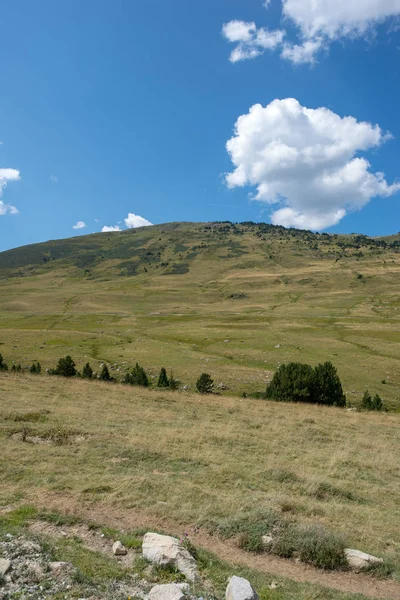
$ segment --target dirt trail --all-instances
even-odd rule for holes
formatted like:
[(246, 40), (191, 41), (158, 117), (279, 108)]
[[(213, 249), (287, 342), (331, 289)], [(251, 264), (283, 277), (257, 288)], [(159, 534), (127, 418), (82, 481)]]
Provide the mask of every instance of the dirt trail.
[[(307, 582), (349, 593), (358, 593), (371, 598), (389, 600), (400, 600), (400, 584), (394, 581), (386, 580), (379, 580), (365, 574), (348, 572), (327, 572), (290, 560), (268, 555), (254, 555), (240, 549), (231, 541), (223, 540), (201, 531), (189, 538), (198, 546), (213, 552), (228, 563), (246, 566), (273, 575), (278, 575), (299, 582)], [(103, 503), (87, 504), (76, 498), (69, 496), (59, 496), (55, 493), (33, 499), (36, 506), (48, 510), (56, 510), (63, 514), (72, 514), (80, 517), (85, 520), (127, 531), (135, 529), (152, 528), (174, 532), (178, 535), (186, 530), (191, 532), (194, 528), (174, 522), (167, 518), (156, 518), (136, 509), (123, 509), (114, 505), (107, 505)]]

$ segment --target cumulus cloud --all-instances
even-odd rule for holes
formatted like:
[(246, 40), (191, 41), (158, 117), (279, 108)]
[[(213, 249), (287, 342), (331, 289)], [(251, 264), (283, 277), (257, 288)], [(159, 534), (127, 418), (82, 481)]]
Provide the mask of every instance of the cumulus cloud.
[(257, 28), (254, 22), (247, 22), (236, 20), (223, 25), (222, 34), (227, 41), (237, 44), (231, 53), (230, 57), (230, 61), (234, 63), (243, 60), (254, 58), (262, 54), (267, 50), (274, 50), (283, 43), (284, 31), (280, 30), (270, 30), (263, 28)]
[(147, 226), (151, 226), (152, 224), (151, 222), (144, 218), (138, 215), (132, 214), (134, 213), (129, 213), (127, 218), (124, 219), (125, 226), (128, 228), (135, 228)]
[(87, 227), (86, 223), (83, 221), (78, 221), (72, 228), (76, 230), (82, 229)]
[(109, 232), (120, 231), (120, 227), (117, 225), (115, 226), (103, 226), (102, 230), (100, 231), (105, 232)]
[(18, 170), (9, 168), (0, 168), (0, 217), (9, 214), (16, 214), (20, 211), (14, 206), (4, 203), (1, 199), (4, 190), (9, 182), (16, 181), (20, 180), (20, 173)]
[[(334, 41), (346, 38), (354, 38), (364, 36), (375, 27), (389, 19), (400, 15), (400, 0), (281, 0), (283, 21), (295, 27), (297, 39), (284, 41), (285, 29), (280, 29), (275, 32), (270, 32), (262, 28), (258, 29), (255, 23), (246, 23), (242, 21), (232, 21), (224, 25), (223, 30), (224, 37), (229, 41), (238, 43), (230, 58), (232, 62), (256, 57), (263, 53), (263, 48), (258, 42), (259, 32), (276, 33), (275, 43), (268, 47), (274, 49), (281, 48), (281, 57), (295, 64), (308, 63), (314, 63), (319, 52), (328, 49), (330, 44)], [(268, 0), (264, 5), (268, 7)]]
[(237, 120), (233, 137), (226, 144), (235, 169), (225, 177), (229, 188), (252, 186), (256, 189), (253, 198), (261, 202), (279, 206), (270, 217), (274, 224), (319, 230), (335, 225), (350, 211), (359, 210), (375, 197), (392, 195), (400, 190), (400, 183), (388, 184), (383, 173), (372, 173), (367, 159), (355, 155), (372, 148), (377, 148), (392, 136), (383, 132), (378, 125), (358, 121), (352, 117), (341, 117), (324, 107), (312, 109), (301, 106), (296, 99), (289, 98), (282, 100), (275, 100), (265, 107), (257, 104)]

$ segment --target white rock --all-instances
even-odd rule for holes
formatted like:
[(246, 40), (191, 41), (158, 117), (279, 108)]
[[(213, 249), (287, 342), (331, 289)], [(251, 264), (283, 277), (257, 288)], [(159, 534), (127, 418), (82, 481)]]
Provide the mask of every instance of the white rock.
[(270, 535), (263, 535), (261, 539), (264, 548), (269, 548), (273, 542), (274, 540), (274, 538)]
[(178, 539), (171, 537), (149, 532), (144, 537), (142, 548), (143, 557), (151, 563), (163, 567), (171, 565), (180, 571), (190, 581), (196, 581), (200, 579), (196, 561), (191, 555), (180, 543)]
[(229, 581), (226, 591), (226, 600), (258, 600), (258, 596), (249, 581), (241, 577), (233, 576)]
[(11, 561), (7, 559), (0, 558), (0, 576), (2, 577), (10, 570), (11, 566)]
[(119, 540), (113, 544), (112, 550), (114, 555), (119, 556), (124, 556), (127, 554), (127, 550)]
[(72, 564), (68, 562), (60, 561), (56, 561), (58, 562), (51, 562), (49, 563), (49, 567), (52, 572), (56, 574), (63, 574), (67, 571), (73, 570), (74, 568)]
[(383, 563), (383, 559), (368, 554), (358, 550), (352, 549), (345, 549), (345, 554), (349, 565), (352, 569), (357, 570), (363, 569), (375, 564), (379, 564)]
[(154, 586), (150, 591), (148, 596), (148, 600), (185, 600), (185, 595), (181, 587), (173, 583), (169, 584), (163, 584)]

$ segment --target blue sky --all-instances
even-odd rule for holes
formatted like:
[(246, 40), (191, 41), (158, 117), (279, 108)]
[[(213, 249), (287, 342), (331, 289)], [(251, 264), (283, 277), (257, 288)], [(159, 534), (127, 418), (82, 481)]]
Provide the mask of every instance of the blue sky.
[[(271, 0), (266, 8), (264, 0), (145, 0), (37, 0), (3, 0), (1, 13), (0, 66), (2, 77), (0, 104), (0, 250), (29, 243), (101, 231), (104, 226), (122, 228), (148, 222), (229, 220), (269, 221), (336, 232), (360, 232), (375, 236), (400, 231), (400, 194), (397, 183), (400, 178), (400, 123), (398, 110), (400, 86), (400, 0), (367, 0), (360, 11), (358, 0), (317, 0), (317, 9), (310, 0)], [(87, 226), (75, 230), (80, 221)]]

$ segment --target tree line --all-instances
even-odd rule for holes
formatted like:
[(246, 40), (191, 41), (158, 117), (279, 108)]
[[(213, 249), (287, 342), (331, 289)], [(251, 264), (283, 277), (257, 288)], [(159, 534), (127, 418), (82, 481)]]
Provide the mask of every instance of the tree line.
[[(278, 401), (307, 403), (341, 407), (345, 407), (347, 403), (341, 382), (336, 369), (331, 362), (320, 363), (314, 368), (307, 364), (292, 362), (280, 365), (261, 397)], [(68, 378), (78, 377), (89, 380), (96, 379), (106, 382), (118, 382), (116, 378), (111, 375), (107, 365), (103, 364), (100, 372), (97, 376), (88, 361), (80, 372), (70, 354), (59, 359), (55, 368), (47, 369), (49, 375), (60, 376)], [(149, 387), (151, 383), (146, 370), (137, 362), (134, 367), (126, 373), (120, 382), (127, 385)], [(385, 409), (382, 400), (378, 394), (372, 396), (367, 389), (363, 396), (360, 408), (364, 410), (380, 411)], [(168, 376), (166, 369), (162, 366), (155, 387), (175, 390), (179, 388), (180, 382), (172, 373)], [(211, 394), (216, 392), (214, 381), (208, 373), (202, 373), (196, 382), (196, 390), (202, 394)], [(39, 362), (33, 362), (29, 369), (31, 374), (39, 374), (43, 371)], [(0, 353), (0, 371), (8, 371), (8, 367)], [(13, 365), (10, 371), (17, 372), (23, 372), (21, 364)], [(247, 397), (247, 393), (243, 393), (243, 397)]]

